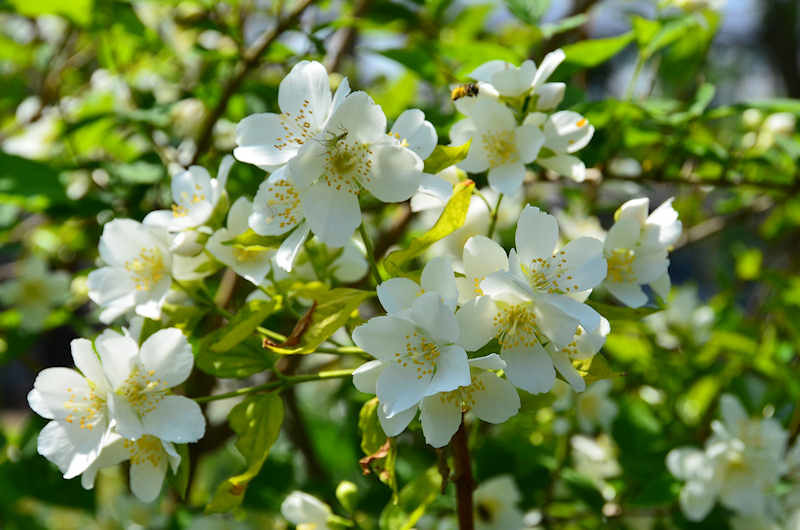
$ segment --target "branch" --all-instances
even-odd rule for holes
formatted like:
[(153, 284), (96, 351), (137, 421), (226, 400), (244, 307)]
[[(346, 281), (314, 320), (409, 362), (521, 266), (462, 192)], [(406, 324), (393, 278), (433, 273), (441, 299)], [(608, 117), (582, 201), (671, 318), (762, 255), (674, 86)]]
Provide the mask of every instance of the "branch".
[(461, 423), (450, 443), (454, 462), (454, 481), (456, 488), (457, 511), (460, 530), (474, 530), (474, 516), (473, 499), (474, 481), (471, 466), (471, 460), (463, 415)]
[(344, 369), (340, 370), (325, 371), (313, 374), (290, 376), (284, 376), (279, 380), (270, 382), (260, 385), (238, 389), (230, 392), (219, 394), (193, 398), (196, 402), (201, 403), (262, 392), (266, 392), (280, 389), (284, 387), (305, 382), (344, 378), (352, 376), (353, 369)]
[(203, 152), (209, 147), (213, 134), (214, 126), (227, 109), (227, 105), (231, 97), (236, 93), (246, 77), (259, 63), (262, 55), (279, 36), (296, 22), (305, 10), (312, 4), (314, 0), (300, 0), (295, 10), (277, 23), (273, 30), (263, 35), (251, 48), (245, 55), (242, 61), (237, 66), (235, 72), (224, 87), (220, 99), (215, 107), (206, 117), (202, 125), (201, 130), (197, 137), (197, 145), (195, 153), (190, 164), (195, 164)]
[(360, 0), (356, 5), (353, 12), (353, 24), (339, 30), (333, 37), (331, 41), (331, 49), (334, 50), (328, 57), (325, 62), (326, 69), (330, 72), (337, 71), (342, 59), (349, 51), (352, 48), (356, 38), (357, 31), (354, 24), (355, 20), (363, 15), (369, 7), (370, 0)]

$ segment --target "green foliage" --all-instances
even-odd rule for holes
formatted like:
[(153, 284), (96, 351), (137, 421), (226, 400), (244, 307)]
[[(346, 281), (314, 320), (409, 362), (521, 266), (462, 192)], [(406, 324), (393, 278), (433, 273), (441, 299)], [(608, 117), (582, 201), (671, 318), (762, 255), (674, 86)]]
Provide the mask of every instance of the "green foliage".
[(440, 494), (442, 478), (438, 470), (434, 467), (426, 470), (411, 482), (402, 488), (398, 496), (397, 502), (388, 504), (381, 514), (379, 523), (381, 530), (410, 530), (424, 514), (427, 508)]
[(426, 173), (435, 174), (445, 169), (450, 166), (455, 165), (465, 159), (469, 151), (470, 141), (460, 146), (453, 146), (437, 145), (434, 150), (425, 161), (424, 170)]

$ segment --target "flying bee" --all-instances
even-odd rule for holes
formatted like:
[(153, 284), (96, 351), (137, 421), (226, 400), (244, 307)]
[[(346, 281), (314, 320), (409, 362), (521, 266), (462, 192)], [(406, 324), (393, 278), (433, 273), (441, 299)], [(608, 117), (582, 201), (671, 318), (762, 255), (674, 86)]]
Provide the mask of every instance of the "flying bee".
[(454, 88), (451, 92), (451, 100), (455, 101), (463, 97), (476, 97), (479, 93), (479, 88), (478, 83), (472, 82), (474, 83), (469, 83), (460, 85)]

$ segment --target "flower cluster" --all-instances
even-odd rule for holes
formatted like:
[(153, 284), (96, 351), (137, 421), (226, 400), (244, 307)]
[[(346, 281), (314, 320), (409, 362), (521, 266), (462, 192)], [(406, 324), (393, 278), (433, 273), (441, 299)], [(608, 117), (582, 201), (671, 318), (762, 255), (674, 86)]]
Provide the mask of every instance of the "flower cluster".
[(38, 439), (38, 452), (58, 466), (66, 479), (81, 475), (81, 484), (88, 489), (92, 487), (98, 470), (127, 460), (131, 463), (130, 481), (132, 492), (145, 502), (153, 501), (159, 493), (168, 467), (176, 471), (181, 459), (173, 444), (195, 442), (205, 433), (205, 420), (196, 401), (172, 393), (171, 389), (185, 381), (193, 369), (194, 359), (191, 347), (181, 331), (175, 328), (158, 330), (139, 345), (132, 335), (105, 330), (93, 343), (86, 339), (72, 340), (71, 353), (76, 369), (48, 368), (39, 373), (28, 397), (29, 405), (36, 413), (50, 421), (41, 432)]

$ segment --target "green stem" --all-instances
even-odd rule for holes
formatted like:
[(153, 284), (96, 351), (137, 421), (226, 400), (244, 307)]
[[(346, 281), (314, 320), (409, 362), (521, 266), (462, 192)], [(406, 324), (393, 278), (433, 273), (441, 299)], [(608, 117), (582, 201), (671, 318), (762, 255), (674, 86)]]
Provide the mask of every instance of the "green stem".
[(504, 195), (500, 192), (497, 202), (495, 206), (491, 211), (491, 219), (489, 228), (488, 233), (488, 238), (492, 238), (494, 234), (496, 228), (500, 205)]
[(364, 359), (371, 360), (373, 357), (359, 347), (353, 346), (346, 346), (328, 347), (320, 346), (316, 348), (316, 353), (326, 353), (342, 355), (352, 355), (360, 357)]
[(286, 376), (277, 381), (273, 381), (260, 385), (242, 388), (231, 392), (201, 397), (193, 398), (196, 402), (201, 403), (246, 395), (261, 392), (275, 390), (283, 387), (305, 382), (316, 381), (331, 379), (345, 378), (352, 375), (353, 369), (336, 370), (325, 371), (313, 374)]
[(639, 53), (637, 60), (634, 71), (627, 87), (625, 95), (625, 100), (632, 100), (633, 94), (638, 78), (645, 63), (646, 59)]
[(487, 208), (487, 210), (491, 212), (492, 211), (492, 207), (490, 203), (486, 197), (475, 187), (474, 189), (473, 187), (473, 194), (478, 196), (485, 204)]
[(359, 228), (359, 232), (365, 245), (367, 257), (373, 277), (377, 286), (383, 282), (375, 260), (373, 244), (366, 231), (363, 221)]

